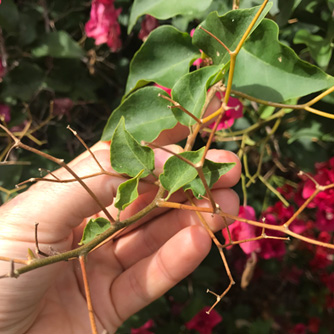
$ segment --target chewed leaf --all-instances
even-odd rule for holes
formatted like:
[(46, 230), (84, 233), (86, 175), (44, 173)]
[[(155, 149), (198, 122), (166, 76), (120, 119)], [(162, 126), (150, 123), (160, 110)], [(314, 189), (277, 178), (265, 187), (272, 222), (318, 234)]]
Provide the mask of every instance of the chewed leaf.
[[(205, 179), (210, 189), (218, 180), (221, 176), (225, 174), (235, 166), (235, 163), (217, 163), (206, 159), (203, 167), (203, 171)], [(191, 189), (195, 197), (199, 198), (205, 195), (205, 187), (198, 175), (194, 180), (184, 186), (184, 190)]]
[[(233, 89), (243, 92), (254, 97), (274, 102), (282, 102), (290, 99), (299, 97), (328, 88), (334, 85), (334, 78), (315, 66), (301, 60), (292, 49), (278, 41), (278, 27), (276, 23), (265, 18), (247, 41), (239, 53), (237, 58), (233, 83)], [(263, 45), (270, 45), (270, 48), (263, 48)]]
[(141, 146), (125, 128), (125, 124), (124, 117), (122, 117), (113, 135), (110, 147), (110, 152), (111, 166), (119, 173), (124, 173), (132, 177), (136, 176), (140, 172), (142, 171), (141, 177), (145, 177), (153, 171), (154, 167), (154, 154), (152, 148)]
[(139, 179), (142, 174), (145, 170), (141, 170), (134, 178), (130, 179), (119, 185), (116, 196), (114, 206), (115, 204), (116, 209), (123, 210), (135, 200), (138, 196), (138, 189)]
[[(208, 66), (192, 72), (181, 77), (174, 86), (172, 90), (172, 98), (176, 101), (183, 107), (189, 111), (198, 118), (200, 118), (202, 109), (205, 102), (207, 89), (212, 85), (217, 82), (220, 78), (219, 72), (221, 71), (221, 66)], [(196, 121), (179, 109), (174, 108), (173, 111), (175, 117), (180, 123), (189, 126), (195, 124)]]
[(191, 62), (200, 56), (199, 50), (192, 44), (192, 40), (189, 34), (180, 32), (176, 28), (169, 26), (161, 26), (153, 31), (132, 59), (130, 66), (130, 71), (126, 87), (126, 94), (147, 84), (153, 82), (166, 87), (172, 87), (179, 77), (189, 72)]
[(153, 141), (163, 130), (173, 128), (177, 122), (171, 110), (167, 108), (168, 103), (157, 94), (168, 96), (162, 89), (151, 86), (149, 87), (145, 87), (135, 92), (125, 99), (119, 107), (113, 111), (103, 131), (102, 140), (111, 140), (112, 137), (121, 117), (125, 117), (125, 125), (128, 132), (139, 142), (143, 140), (149, 142)]
[[(164, 171), (159, 178), (162, 185), (169, 193), (166, 199), (167, 199), (176, 191), (188, 183), (195, 179), (198, 174), (196, 169), (185, 161), (182, 160), (176, 156), (171, 156), (166, 162), (164, 166)], [(205, 146), (197, 151), (184, 152), (179, 155), (195, 164), (199, 162), (202, 158)]]
[(102, 233), (106, 230), (111, 226), (111, 223), (106, 219), (102, 217), (99, 217), (94, 219), (90, 219), (86, 226), (85, 226), (82, 238), (79, 244), (79, 245), (83, 245), (86, 244), (91, 241), (97, 236)]
[[(205, 21), (200, 24), (200, 25), (222, 41), (231, 51), (235, 50), (243, 35), (246, 31), (252, 20), (261, 6), (257, 6), (256, 8), (233, 10), (228, 12), (222, 16), (218, 16), (218, 12), (213, 12), (209, 14)], [(197, 28), (193, 36), (193, 43), (206, 53), (208, 56), (212, 58), (214, 64), (226, 64), (230, 58), (229, 54), (225, 48), (217, 41), (201, 29)], [(261, 14), (252, 30), (253, 31), (269, 11), (273, 3), (269, 2)]]

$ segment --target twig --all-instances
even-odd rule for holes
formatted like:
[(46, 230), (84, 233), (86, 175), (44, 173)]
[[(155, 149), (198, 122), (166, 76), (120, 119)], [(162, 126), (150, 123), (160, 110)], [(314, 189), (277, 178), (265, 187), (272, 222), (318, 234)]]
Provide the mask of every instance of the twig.
[(35, 252), (40, 255), (47, 257), (49, 256), (49, 255), (40, 250), (38, 242), (38, 227), (39, 223), (35, 223)]
[(98, 334), (97, 329), (94, 312), (92, 302), (91, 296), (88, 279), (87, 277), (86, 266), (85, 261), (86, 263), (86, 256), (80, 256), (79, 259), (80, 266), (81, 268), (84, 286), (86, 298), (88, 312), (91, 326), (92, 334)]

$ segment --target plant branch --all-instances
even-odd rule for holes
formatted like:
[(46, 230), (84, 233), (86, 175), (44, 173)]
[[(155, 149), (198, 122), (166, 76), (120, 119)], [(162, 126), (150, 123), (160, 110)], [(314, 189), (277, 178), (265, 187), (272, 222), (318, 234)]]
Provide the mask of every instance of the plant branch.
[(1, 128), (13, 139), (14, 143), (13, 147), (19, 147), (43, 157), (59, 165), (68, 171), (80, 184), (87, 192), (92, 198), (99, 206), (106, 216), (111, 222), (115, 221), (105, 207), (96, 196), (92, 191), (82, 180), (64, 161), (64, 160), (56, 158), (46, 153), (33, 148), (24, 144), (17, 138), (6, 128), (0, 124), (0, 128)]
[(86, 269), (86, 256), (81, 255), (80, 257), (79, 255), (79, 261), (81, 269), (83, 280), (86, 298), (88, 312), (91, 326), (92, 334), (98, 334), (97, 329), (94, 312), (92, 304), (91, 296), (88, 279)]

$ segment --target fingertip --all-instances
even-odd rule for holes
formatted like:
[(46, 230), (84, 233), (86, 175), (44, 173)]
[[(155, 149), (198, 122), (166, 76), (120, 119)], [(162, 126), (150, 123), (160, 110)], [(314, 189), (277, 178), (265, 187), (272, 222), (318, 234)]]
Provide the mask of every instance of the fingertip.
[(215, 162), (224, 163), (236, 163), (227, 173), (223, 175), (215, 185), (214, 188), (221, 187), (229, 188), (234, 186), (238, 183), (240, 179), (242, 166), (239, 157), (235, 153), (231, 151), (215, 149), (212, 149), (208, 151), (206, 158)]

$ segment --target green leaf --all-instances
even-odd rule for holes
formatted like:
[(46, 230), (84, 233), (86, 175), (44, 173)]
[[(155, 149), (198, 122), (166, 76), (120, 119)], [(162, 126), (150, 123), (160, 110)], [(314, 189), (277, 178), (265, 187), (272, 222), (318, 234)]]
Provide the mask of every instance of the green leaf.
[(328, 75), (318, 68), (300, 59), (292, 49), (283, 44), (278, 41), (278, 28), (277, 24), (270, 20), (265, 19), (254, 32), (241, 50), (237, 58), (233, 85), (233, 89), (240, 91), (255, 97), (274, 102), (282, 102), (293, 98), (302, 96), (328, 88), (334, 84), (334, 78)]
[(58, 31), (56, 32), (51, 32), (42, 37), (40, 45), (33, 49), (32, 53), (35, 57), (39, 57), (50, 56), (56, 58), (81, 58), (84, 54), (82, 49), (76, 41), (74, 41), (68, 33), (64, 31)]
[(118, 108), (113, 111), (104, 129), (102, 136), (102, 140), (110, 140), (121, 117), (124, 117), (127, 131), (139, 142), (143, 140), (149, 142), (153, 141), (163, 130), (173, 128), (177, 122), (171, 110), (167, 108), (168, 102), (157, 95), (159, 94), (169, 96), (166, 92), (159, 88), (150, 86), (141, 89), (135, 92), (122, 102), (122, 103)]
[[(205, 179), (210, 189), (218, 180), (221, 176), (225, 174), (234, 167), (235, 163), (217, 163), (206, 159), (203, 166), (203, 171)], [(188, 184), (184, 186), (184, 190), (191, 189), (195, 197), (199, 198), (205, 195), (206, 191), (201, 180), (198, 175), (195, 179)]]
[(331, 58), (333, 49), (330, 38), (323, 38), (322, 36), (313, 34), (305, 29), (297, 31), (292, 43), (299, 44), (306, 44), (307, 47), (312, 57), (320, 67), (325, 68), (327, 67)]
[(79, 245), (83, 245), (86, 244), (91, 241), (97, 236), (102, 233), (106, 230), (111, 226), (111, 223), (106, 219), (102, 217), (99, 217), (94, 219), (90, 219), (84, 229), (82, 238), (79, 244)]
[[(171, 156), (166, 162), (164, 166), (164, 171), (159, 178), (162, 185), (169, 193), (166, 199), (167, 199), (176, 191), (196, 178), (197, 174), (198, 176), (197, 170), (186, 162), (180, 159), (176, 156)], [(203, 155), (205, 147), (203, 147), (197, 151), (193, 151), (180, 153), (180, 157), (181, 156), (195, 164), (199, 162)]]
[(189, 34), (181, 32), (170, 26), (161, 26), (153, 31), (149, 36), (145, 42), (137, 52), (130, 63), (130, 71), (126, 87), (126, 94), (134, 90), (143, 86), (152, 81), (163, 86), (171, 88), (181, 76), (189, 72), (189, 68), (194, 59), (200, 56), (198, 49), (192, 45), (192, 40)]
[(114, 204), (117, 209), (122, 210), (123, 210), (135, 200), (138, 196), (138, 189), (139, 179), (142, 174), (145, 170), (141, 170), (134, 178), (130, 179), (119, 185), (116, 196)]
[[(204, 105), (208, 88), (222, 78), (219, 75), (221, 68), (220, 66), (207, 66), (185, 75), (179, 79), (172, 89), (172, 98), (191, 113), (198, 118), (200, 118), (202, 109)], [(179, 109), (173, 108), (172, 110), (176, 118), (181, 124), (189, 126), (195, 124), (195, 120)]]
[(128, 30), (128, 34), (130, 33), (139, 17), (145, 14), (148, 14), (162, 20), (165, 20), (173, 17), (177, 15), (195, 15), (204, 11), (210, 6), (212, 0), (149, 0), (135, 0), (132, 7), (129, 20)]
[(42, 72), (41, 68), (36, 65), (23, 60), (20, 64), (6, 75), (3, 79), (3, 83), (4, 87), (0, 95), (4, 98), (7, 97), (20, 99), (23, 101), (29, 101), (36, 93), (36, 91), (42, 87), (44, 77), (44, 73)]
[(141, 146), (125, 128), (125, 122), (124, 117), (121, 118), (112, 138), (110, 149), (110, 153), (111, 165), (116, 172), (120, 173), (124, 173), (132, 177), (136, 176), (140, 172), (143, 170), (141, 177), (145, 177), (153, 171), (154, 167), (154, 154), (152, 149), (148, 147)]
[[(240, 9), (231, 11), (222, 16), (218, 16), (218, 12), (213, 12), (209, 14), (205, 21), (200, 24), (200, 25), (221, 40), (231, 51), (235, 50), (238, 44), (260, 7), (259, 6), (248, 9)], [(224, 64), (228, 62), (230, 58), (229, 54), (223, 46), (212, 37), (198, 27), (193, 36), (193, 43), (206, 53), (208, 56), (212, 58), (214, 64)], [(264, 10), (251, 31), (255, 29), (271, 8), (272, 4), (271, 2), (266, 5)]]
[(1, 4), (0, 5), (0, 27), (5, 30), (9, 32), (17, 31), (18, 27), (19, 13), (16, 5), (14, 1), (12, 0), (3, 0)]

